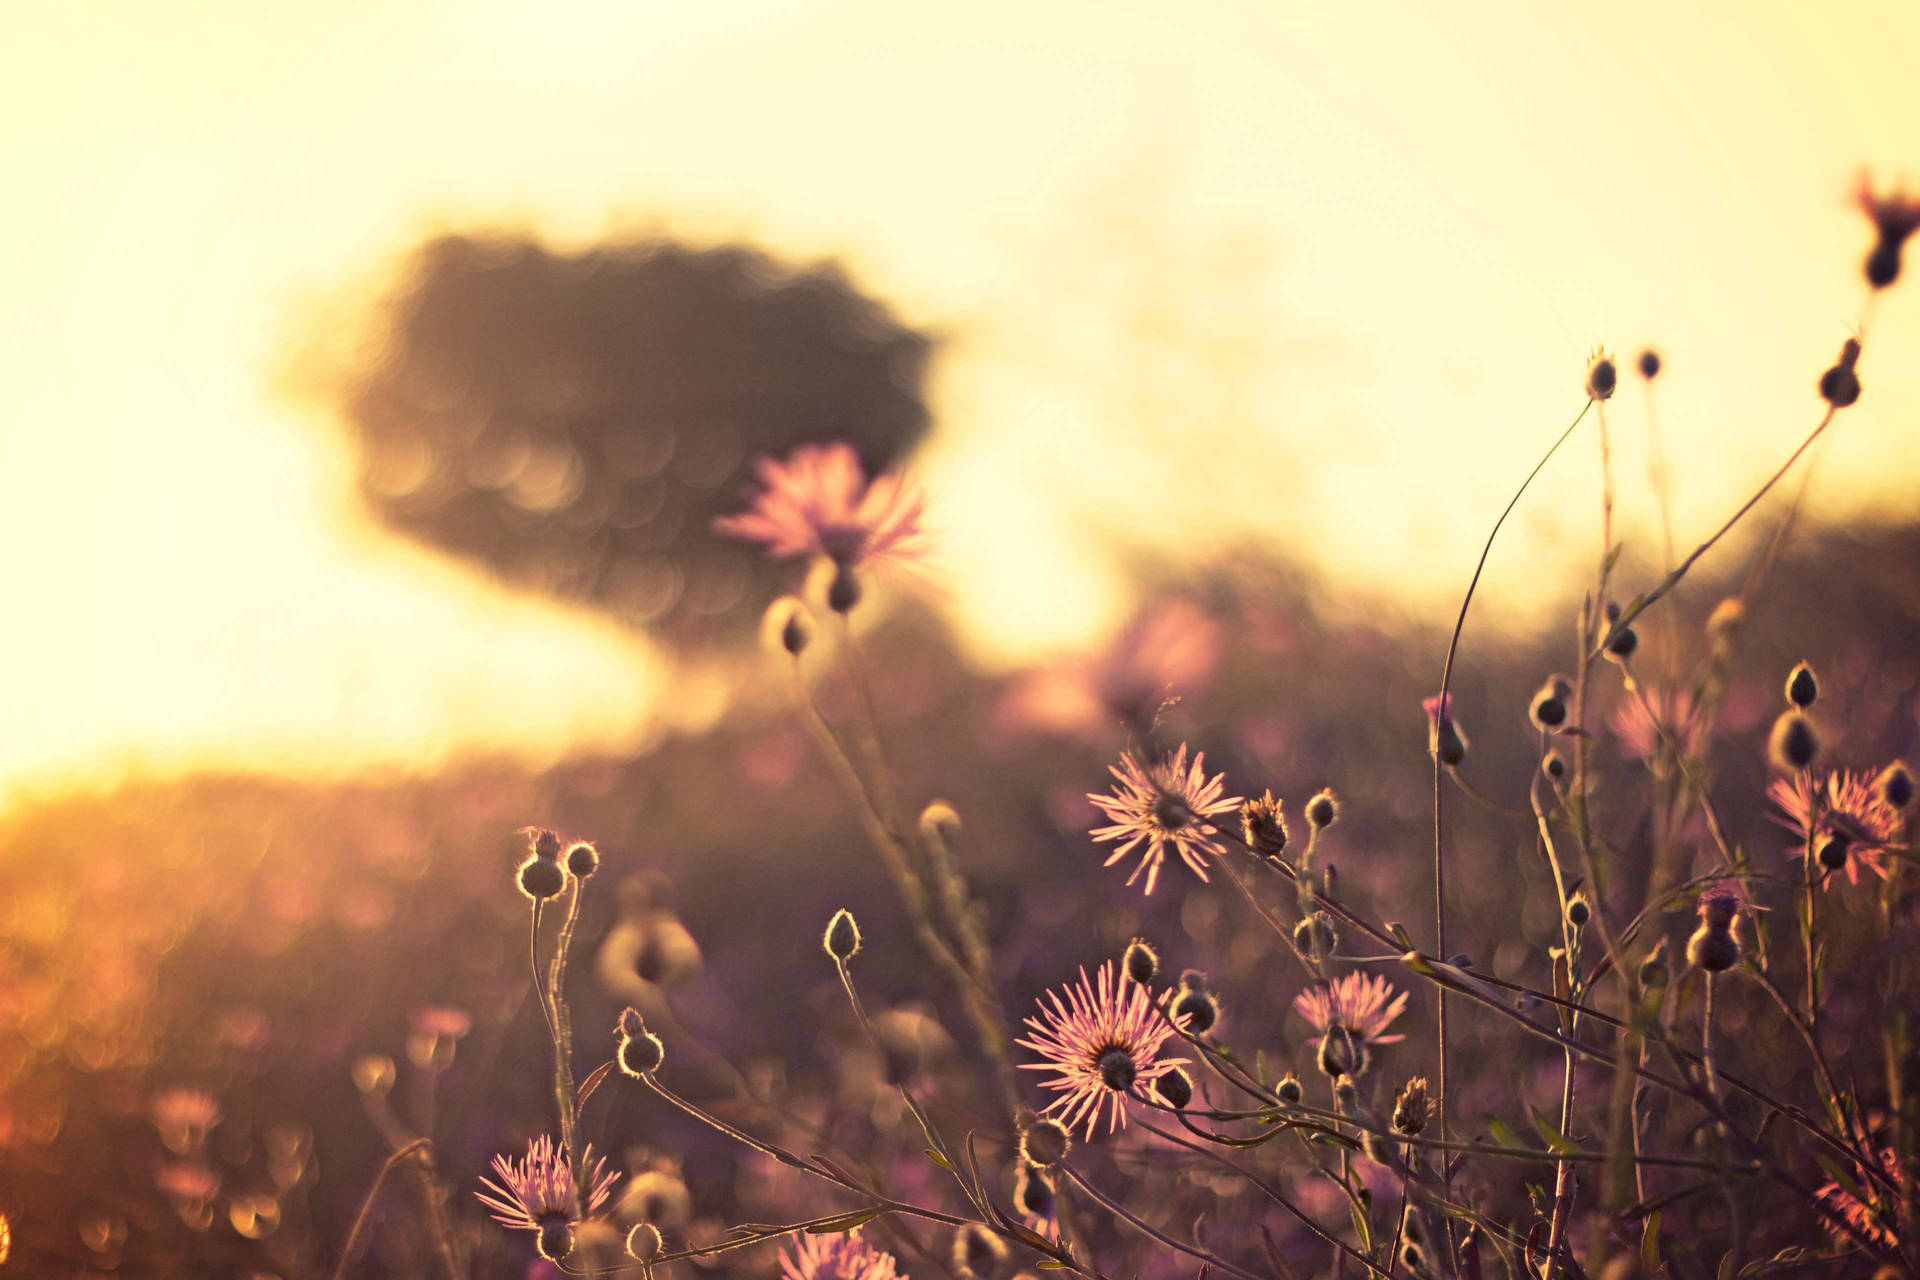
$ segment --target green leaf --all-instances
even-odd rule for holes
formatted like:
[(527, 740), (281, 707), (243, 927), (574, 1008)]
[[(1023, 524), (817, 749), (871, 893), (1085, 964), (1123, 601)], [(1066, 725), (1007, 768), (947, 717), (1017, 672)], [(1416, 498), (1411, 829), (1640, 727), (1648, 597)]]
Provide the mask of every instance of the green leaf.
[(1067, 1264), (1051, 1258), (1044, 1258), (1037, 1261), (1035, 1265), (1040, 1269), (1065, 1269)]
[(1517, 1132), (1497, 1117), (1489, 1113), (1483, 1116), (1483, 1123), (1496, 1142), (1502, 1146), (1525, 1150), (1531, 1149), (1530, 1144), (1525, 1143)]
[(1529, 1106), (1529, 1114), (1535, 1129), (1547, 1144), (1550, 1150), (1562, 1155), (1575, 1156), (1582, 1154), (1582, 1149), (1554, 1124), (1539, 1109)]
[(931, 1148), (926, 1148), (923, 1153), (933, 1162), (950, 1172), (955, 1172), (948, 1160), (938, 1152)]
[(611, 1059), (594, 1070), (580, 1086), (575, 1105), (577, 1110), (584, 1107), (588, 1100), (605, 1079), (614, 1065)]
[(880, 1214), (880, 1209), (875, 1208), (853, 1212), (806, 1228), (807, 1233), (819, 1235), (844, 1233), (856, 1229)]
[(1657, 1209), (1650, 1213), (1644, 1223), (1640, 1251), (1643, 1270), (1650, 1277), (1656, 1275), (1659, 1269), (1660, 1261), (1658, 1248), (1661, 1219), (1661, 1211)]
[(1402, 923), (1395, 921), (1390, 921), (1385, 923), (1387, 930), (1401, 947), (1403, 952), (1415, 949), (1409, 933)]

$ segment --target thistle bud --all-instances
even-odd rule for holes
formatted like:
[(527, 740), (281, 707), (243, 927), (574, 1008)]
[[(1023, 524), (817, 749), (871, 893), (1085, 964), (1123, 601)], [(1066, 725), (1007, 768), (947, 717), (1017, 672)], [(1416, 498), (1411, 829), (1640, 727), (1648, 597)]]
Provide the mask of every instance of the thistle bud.
[(1605, 353), (1601, 353), (1590, 363), (1586, 385), (1587, 392), (1592, 399), (1599, 401), (1605, 401), (1613, 395), (1617, 385), (1617, 371), (1613, 361)]
[(1818, 698), (1818, 681), (1809, 663), (1802, 661), (1793, 668), (1788, 677), (1785, 687), (1786, 697), (1790, 704), (1802, 710), (1810, 708)]
[(1554, 676), (1535, 693), (1529, 707), (1529, 718), (1536, 728), (1550, 732), (1558, 729), (1565, 724), (1568, 712), (1566, 700), (1572, 692), (1571, 685), (1562, 677)]
[(1194, 1093), (1191, 1077), (1181, 1068), (1177, 1067), (1154, 1082), (1154, 1091), (1166, 1104), (1177, 1110), (1186, 1108), (1191, 1101)]
[(1044, 1219), (1051, 1216), (1055, 1208), (1056, 1193), (1049, 1174), (1037, 1167), (1023, 1161), (1017, 1166), (1014, 1188), (1014, 1203), (1023, 1214)]
[(1836, 831), (1830, 833), (1820, 843), (1816, 852), (1816, 859), (1823, 868), (1829, 871), (1838, 871), (1845, 868), (1850, 850), (1851, 842), (1844, 833)]
[(1350, 1111), (1357, 1103), (1357, 1088), (1349, 1075), (1343, 1075), (1334, 1081), (1333, 1092), (1337, 1106), (1344, 1112)]
[(617, 1042), (616, 1058), (620, 1070), (625, 1074), (636, 1079), (642, 1079), (658, 1070), (664, 1059), (664, 1044), (657, 1036), (645, 1030), (643, 1026), (639, 1034), (633, 1036), (621, 1035)]
[(1638, 980), (1643, 987), (1650, 988), (1664, 987), (1670, 979), (1670, 971), (1667, 959), (1668, 949), (1667, 940), (1663, 937), (1641, 962), (1638, 971)]
[(1543, 770), (1548, 777), (1556, 782), (1564, 781), (1568, 773), (1568, 766), (1566, 760), (1558, 751), (1554, 750), (1548, 752), (1543, 759), (1542, 766)]
[(545, 1214), (538, 1220), (536, 1247), (540, 1256), (550, 1262), (559, 1263), (572, 1253), (574, 1245), (573, 1223), (563, 1215)]
[(1624, 665), (1637, 650), (1638, 641), (1637, 632), (1630, 626), (1620, 628), (1613, 633), (1605, 648), (1605, 655), (1608, 659)]
[(1282, 810), (1282, 803), (1268, 789), (1259, 799), (1249, 798), (1243, 802), (1241, 813), (1244, 836), (1248, 846), (1257, 855), (1271, 859), (1279, 857), (1287, 844), (1289, 835)]
[(1342, 1025), (1334, 1024), (1322, 1035), (1318, 1055), (1318, 1065), (1322, 1073), (1335, 1080), (1364, 1072), (1367, 1064), (1367, 1052), (1364, 1043), (1355, 1037)]
[(1443, 696), (1436, 695), (1423, 700), (1423, 707), (1429, 719), (1429, 753), (1445, 765), (1453, 768), (1463, 762), (1470, 748), (1466, 737), (1456, 724), (1451, 714), (1452, 694)]
[(1392, 1127), (1397, 1132), (1408, 1135), (1417, 1135), (1423, 1131), (1430, 1115), (1430, 1104), (1427, 1080), (1423, 1077), (1414, 1077), (1407, 1082), (1397, 1096), (1392, 1117)]
[(1066, 1129), (1053, 1119), (1039, 1118), (1022, 1130), (1020, 1138), (1020, 1155), (1025, 1162), (1040, 1168), (1048, 1168), (1062, 1161), (1070, 1149), (1071, 1143)]
[(1583, 928), (1590, 920), (1590, 905), (1582, 892), (1576, 892), (1568, 901), (1566, 909), (1567, 922), (1575, 929)]
[(616, 1021), (615, 1036), (630, 1038), (644, 1034), (646, 1029), (643, 1017), (638, 1010), (629, 1006), (623, 1010)]
[(629, 1231), (625, 1244), (627, 1254), (634, 1259), (643, 1263), (649, 1262), (660, 1253), (664, 1243), (659, 1230), (652, 1223), (640, 1222)]
[(1717, 930), (1703, 924), (1689, 939), (1687, 953), (1688, 962), (1707, 972), (1722, 972), (1735, 966), (1739, 961), (1741, 953), (1740, 944), (1730, 930)]
[(549, 900), (559, 895), (565, 888), (567, 872), (556, 861), (535, 854), (518, 868), (518, 882), (521, 892), (531, 900), (537, 902)]
[(1874, 794), (1879, 801), (1896, 811), (1904, 812), (1914, 804), (1916, 793), (1915, 779), (1903, 760), (1895, 760), (1884, 768), (1874, 782)]
[(1205, 990), (1207, 985), (1207, 978), (1205, 972), (1190, 968), (1182, 971), (1179, 981), (1182, 988), (1186, 990), (1195, 991)]
[(1136, 984), (1144, 986), (1151, 982), (1158, 970), (1158, 955), (1151, 946), (1142, 938), (1135, 938), (1128, 946), (1123, 955), (1123, 969), (1127, 977)]
[(1203, 989), (1193, 989), (1187, 991), (1176, 1000), (1171, 1011), (1176, 1022), (1184, 1018), (1184, 1029), (1191, 1035), (1205, 1035), (1218, 1023), (1219, 1007), (1214, 997)]
[(1662, 367), (1662, 359), (1658, 352), (1652, 348), (1646, 348), (1639, 355), (1637, 365), (1640, 375), (1649, 382), (1658, 375)]
[(1337, 820), (1339, 813), (1339, 805), (1336, 797), (1331, 788), (1324, 788), (1309, 801), (1306, 807), (1306, 815), (1311, 826), (1318, 830), (1323, 830), (1331, 826)]
[(842, 908), (831, 918), (823, 938), (823, 944), (827, 953), (839, 963), (848, 962), (861, 948), (861, 936), (855, 919), (847, 909)]
[(1339, 942), (1338, 930), (1330, 916), (1325, 911), (1315, 911), (1301, 920), (1294, 930), (1293, 939), (1297, 951), (1305, 957), (1319, 959), (1333, 954)]
[(1850, 338), (1844, 343), (1839, 360), (1822, 375), (1818, 384), (1820, 395), (1835, 409), (1845, 408), (1857, 402), (1861, 393), (1861, 385), (1854, 368), (1861, 350), (1858, 341)]
[(861, 587), (850, 566), (843, 564), (838, 566), (828, 589), (827, 602), (830, 609), (843, 615), (849, 613), (860, 601), (862, 594)]
[(1303, 1090), (1299, 1080), (1293, 1073), (1287, 1073), (1276, 1086), (1275, 1094), (1282, 1103), (1288, 1105), (1298, 1105), (1303, 1097)]
[(1789, 711), (1781, 715), (1775, 722), (1769, 737), (1769, 755), (1776, 768), (1786, 772), (1802, 771), (1810, 767), (1818, 754), (1820, 744), (1816, 733), (1808, 719), (1798, 711)]
[(567, 851), (566, 864), (568, 871), (576, 877), (584, 879), (593, 875), (598, 868), (600, 859), (596, 847), (589, 842), (582, 841), (574, 843)]

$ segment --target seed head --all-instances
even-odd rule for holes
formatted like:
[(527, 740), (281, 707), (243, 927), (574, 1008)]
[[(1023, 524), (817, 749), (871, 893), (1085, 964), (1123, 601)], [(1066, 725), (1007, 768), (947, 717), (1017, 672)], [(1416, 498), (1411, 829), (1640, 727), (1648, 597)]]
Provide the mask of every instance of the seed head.
[(1583, 892), (1576, 892), (1568, 901), (1566, 912), (1568, 923), (1575, 929), (1583, 928), (1590, 920), (1590, 906)]
[(1166, 1104), (1176, 1109), (1183, 1109), (1191, 1102), (1194, 1090), (1191, 1078), (1182, 1068), (1177, 1068), (1155, 1082), (1154, 1091)]
[(589, 842), (581, 841), (574, 844), (567, 850), (566, 863), (568, 871), (576, 877), (583, 879), (593, 875), (598, 868), (600, 859), (596, 847)]
[(1243, 831), (1247, 845), (1258, 855), (1268, 858), (1278, 858), (1286, 847), (1289, 835), (1281, 804), (1268, 789), (1261, 797), (1248, 799), (1243, 802), (1241, 812)]
[(536, 854), (520, 865), (518, 872), (518, 884), (523, 894), (535, 902), (549, 900), (559, 895), (565, 888), (567, 872), (556, 860), (546, 858)]
[(1850, 338), (1844, 343), (1839, 360), (1822, 375), (1819, 384), (1819, 391), (1823, 399), (1836, 409), (1848, 407), (1858, 401), (1861, 391), (1861, 386), (1855, 368), (1860, 351), (1859, 341)]
[(1306, 816), (1311, 826), (1318, 830), (1323, 830), (1333, 825), (1339, 815), (1339, 806), (1337, 798), (1331, 788), (1324, 788), (1307, 803)]
[(1639, 355), (1637, 364), (1638, 370), (1643, 378), (1650, 381), (1658, 375), (1662, 367), (1662, 359), (1658, 352), (1652, 348), (1645, 348)]
[(956, 1271), (962, 1276), (983, 1278), (992, 1276), (1007, 1256), (1008, 1250), (999, 1237), (980, 1223), (966, 1223), (955, 1232), (952, 1244), (952, 1260)]
[(839, 963), (848, 962), (860, 949), (862, 940), (856, 921), (847, 909), (841, 908), (831, 919), (823, 938), (823, 945), (828, 954)]
[(1151, 982), (1158, 970), (1159, 960), (1156, 952), (1144, 939), (1134, 938), (1123, 954), (1122, 968), (1128, 978), (1135, 983), (1143, 986)]
[(621, 1071), (632, 1078), (642, 1079), (658, 1070), (664, 1060), (664, 1046), (661, 1040), (642, 1026), (638, 1034), (630, 1036), (624, 1033), (626, 1020), (623, 1014), (622, 1032), (617, 1041), (616, 1058)]
[(1613, 395), (1617, 385), (1617, 371), (1612, 359), (1602, 351), (1590, 363), (1586, 385), (1587, 394), (1594, 400), (1605, 401)]
[(1423, 1077), (1414, 1077), (1405, 1084), (1397, 1096), (1392, 1117), (1392, 1127), (1397, 1132), (1409, 1135), (1418, 1135), (1425, 1128), (1430, 1112), (1430, 1105), (1427, 1080)]
[(1064, 1127), (1052, 1119), (1038, 1118), (1023, 1130), (1020, 1137), (1020, 1155), (1025, 1162), (1040, 1168), (1048, 1168), (1062, 1161), (1070, 1149), (1070, 1136)]
[(1802, 661), (1793, 668), (1787, 679), (1785, 687), (1786, 698), (1791, 705), (1802, 710), (1810, 708), (1818, 698), (1818, 682), (1815, 674), (1808, 662)]
[(1820, 744), (1816, 733), (1806, 716), (1797, 710), (1783, 713), (1775, 722), (1769, 737), (1769, 755), (1775, 767), (1786, 772), (1795, 772), (1808, 769), (1817, 757)]

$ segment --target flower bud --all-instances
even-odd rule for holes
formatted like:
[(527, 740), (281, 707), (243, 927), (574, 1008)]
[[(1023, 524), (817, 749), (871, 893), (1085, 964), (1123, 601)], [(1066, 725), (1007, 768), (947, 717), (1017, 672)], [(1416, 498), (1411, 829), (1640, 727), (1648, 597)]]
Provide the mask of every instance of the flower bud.
[(823, 939), (824, 948), (830, 956), (840, 963), (848, 962), (861, 948), (861, 936), (855, 919), (847, 909), (842, 908), (831, 918)]
[(659, 1229), (649, 1222), (639, 1222), (631, 1229), (626, 1237), (625, 1248), (629, 1256), (640, 1262), (649, 1262), (661, 1252), (663, 1242)]
[(1556, 750), (1549, 751), (1543, 759), (1542, 766), (1543, 770), (1549, 778), (1556, 782), (1564, 781), (1568, 773), (1568, 767), (1566, 759)]
[(1601, 352), (1590, 364), (1586, 386), (1587, 393), (1594, 400), (1605, 401), (1613, 395), (1617, 385), (1617, 370), (1611, 358)]
[(1315, 911), (1301, 920), (1294, 930), (1293, 939), (1296, 949), (1302, 956), (1318, 959), (1332, 955), (1336, 950), (1339, 940), (1338, 930), (1331, 917), (1325, 911)]
[(860, 601), (862, 594), (861, 587), (850, 565), (841, 564), (837, 567), (828, 589), (827, 602), (830, 609), (843, 615), (849, 613)]
[(1835, 409), (1845, 408), (1857, 402), (1861, 393), (1861, 385), (1854, 369), (1861, 349), (1857, 340), (1850, 338), (1844, 343), (1840, 359), (1821, 376), (1818, 384), (1820, 395)]
[(1275, 1094), (1284, 1105), (1298, 1105), (1303, 1097), (1303, 1089), (1297, 1077), (1290, 1072), (1277, 1084)]
[(643, 1078), (658, 1070), (664, 1060), (664, 1046), (662, 1040), (643, 1028), (640, 1033), (634, 1036), (623, 1035), (618, 1039), (616, 1057), (619, 1068), (624, 1074), (637, 1079)]
[(540, 828), (533, 830), (531, 845), (532, 851), (536, 856), (550, 860), (557, 859), (561, 851), (562, 845), (559, 835), (550, 829)]
[(1536, 728), (1545, 731), (1556, 731), (1565, 724), (1568, 712), (1567, 700), (1573, 689), (1563, 677), (1552, 678), (1535, 693), (1529, 707), (1529, 718)]
[(1123, 955), (1123, 969), (1127, 977), (1136, 984), (1143, 986), (1151, 982), (1157, 972), (1159, 962), (1156, 952), (1144, 939), (1136, 938), (1128, 946)]
[(1177, 1110), (1186, 1108), (1193, 1098), (1193, 1087), (1191, 1078), (1182, 1068), (1177, 1067), (1154, 1082), (1154, 1091), (1166, 1104)]
[(1171, 1013), (1177, 1023), (1184, 1019), (1184, 1029), (1191, 1035), (1205, 1035), (1218, 1023), (1219, 1007), (1214, 997), (1203, 989), (1194, 989), (1184, 993), (1175, 1001)]
[(1306, 815), (1311, 826), (1322, 830), (1331, 826), (1337, 819), (1340, 810), (1337, 799), (1331, 788), (1324, 788), (1309, 801), (1306, 807)]
[(1804, 710), (1813, 706), (1818, 696), (1818, 681), (1808, 662), (1802, 661), (1791, 670), (1785, 686), (1786, 699), (1795, 707)]
[(1650, 381), (1658, 375), (1662, 367), (1662, 359), (1658, 352), (1652, 348), (1646, 348), (1639, 355), (1637, 364), (1638, 370), (1643, 378)]
[(1913, 805), (1916, 795), (1915, 779), (1903, 760), (1896, 760), (1885, 767), (1875, 780), (1873, 794), (1884, 804), (1896, 811), (1903, 812)]
[(1065, 1158), (1071, 1145), (1067, 1130), (1053, 1119), (1039, 1118), (1026, 1127), (1020, 1136), (1020, 1152), (1024, 1162), (1042, 1168), (1051, 1167)]
[(559, 895), (565, 888), (567, 872), (554, 860), (547, 859), (536, 854), (521, 865), (518, 871), (518, 882), (521, 892), (531, 900), (537, 902), (549, 900)]
[(1789, 711), (1781, 715), (1775, 722), (1769, 737), (1769, 755), (1775, 767), (1786, 772), (1795, 772), (1809, 768), (1818, 755), (1819, 745), (1818, 737), (1809, 720), (1799, 711)]
[(573, 1224), (567, 1217), (558, 1215), (543, 1215), (537, 1225), (536, 1247), (540, 1256), (550, 1262), (559, 1263), (572, 1253), (574, 1245), (574, 1235)]
[(1289, 835), (1282, 810), (1282, 802), (1274, 798), (1268, 789), (1259, 799), (1249, 798), (1243, 802), (1241, 813), (1244, 834), (1247, 845), (1257, 855), (1268, 858), (1278, 858), (1286, 847)]
[(1397, 1096), (1392, 1117), (1392, 1127), (1397, 1132), (1408, 1135), (1418, 1135), (1425, 1128), (1430, 1112), (1430, 1105), (1427, 1080), (1423, 1077), (1414, 1077), (1407, 1082)]
[(598, 868), (600, 859), (596, 847), (589, 842), (581, 841), (574, 844), (567, 851), (566, 864), (568, 871), (575, 876), (584, 879), (592, 875)]
[(1590, 920), (1590, 906), (1583, 893), (1577, 892), (1568, 901), (1566, 911), (1567, 921), (1575, 929), (1583, 928)]

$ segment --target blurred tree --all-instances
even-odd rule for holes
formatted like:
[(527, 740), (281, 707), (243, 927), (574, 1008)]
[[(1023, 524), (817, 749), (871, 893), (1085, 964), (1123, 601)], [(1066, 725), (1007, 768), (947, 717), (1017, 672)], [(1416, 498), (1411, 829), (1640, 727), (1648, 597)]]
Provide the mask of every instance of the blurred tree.
[(508, 582), (599, 604), (627, 623), (681, 646), (746, 635), (782, 571), (752, 549), (711, 535), (713, 517), (739, 508), (754, 457), (833, 438), (854, 442), (870, 471), (895, 464), (925, 435), (929, 418), (920, 387), (931, 344), (854, 288), (835, 265), (796, 271), (747, 246), (700, 251), (656, 240), (610, 245), (569, 256), (523, 238), (446, 236), (421, 246), (388, 309), (380, 358), (351, 372), (343, 389), (347, 415), (362, 450), (361, 488), (390, 526), (499, 573)]

